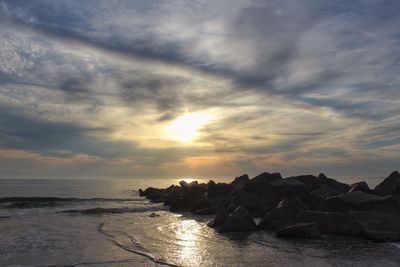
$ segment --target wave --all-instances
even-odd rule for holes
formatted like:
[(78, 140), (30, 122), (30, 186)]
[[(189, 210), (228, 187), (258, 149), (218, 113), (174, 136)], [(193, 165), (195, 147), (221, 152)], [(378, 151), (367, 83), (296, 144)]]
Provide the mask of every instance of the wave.
[(71, 198), (49, 197), (5, 197), (0, 199), (0, 203), (3, 208), (34, 208), (49, 207), (53, 207), (61, 205), (68, 203), (72, 203), (95, 202), (125, 202), (144, 201), (140, 199), (120, 198)]
[(125, 250), (145, 257), (157, 264), (178, 267), (178, 265), (167, 261), (158, 256), (155, 255), (150, 251), (142, 246), (135, 238), (135, 237), (123, 231), (114, 231), (106, 229), (105, 223), (101, 223), (98, 228), (98, 231), (102, 234), (106, 236), (117, 246)]
[(166, 210), (166, 207), (158, 206), (154, 207), (137, 207), (133, 208), (129, 207), (115, 208), (103, 208), (99, 207), (87, 209), (77, 209), (65, 210), (57, 212), (58, 213), (77, 213), (87, 215), (91, 215), (112, 214), (133, 213), (151, 211), (157, 211)]

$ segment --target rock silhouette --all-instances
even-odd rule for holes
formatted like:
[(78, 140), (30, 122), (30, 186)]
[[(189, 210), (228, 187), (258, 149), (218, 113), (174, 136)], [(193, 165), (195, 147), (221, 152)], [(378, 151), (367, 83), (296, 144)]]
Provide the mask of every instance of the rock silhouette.
[[(265, 172), (251, 179), (245, 174), (235, 178), (231, 183), (216, 183), (211, 180), (206, 184), (195, 181), (190, 183), (181, 181), (179, 186), (173, 185), (164, 189), (150, 187), (144, 190), (139, 190), (140, 195), (145, 197), (154, 202), (162, 202), (173, 212), (192, 212), (200, 215), (211, 214), (216, 216), (207, 224), (221, 233), (230, 232), (241, 232), (261, 230), (270, 231), (276, 231), (278, 237), (301, 238), (319, 238), (321, 234), (347, 236), (362, 238), (376, 242), (400, 241), (400, 172), (394, 171), (374, 189), (370, 189), (365, 181), (350, 185), (339, 182), (322, 174), (317, 176), (309, 175), (304, 175), (282, 178), (281, 174)], [(257, 226), (254, 217), (262, 218)]]

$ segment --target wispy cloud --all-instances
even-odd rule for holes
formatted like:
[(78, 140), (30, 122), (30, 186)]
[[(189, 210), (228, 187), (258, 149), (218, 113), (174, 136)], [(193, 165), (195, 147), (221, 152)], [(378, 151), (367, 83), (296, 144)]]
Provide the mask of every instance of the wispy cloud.
[[(55, 176), (89, 174), (128, 176), (165, 176), (180, 175), (205, 175), (204, 169), (217, 176), (231, 175), (235, 172), (274, 170), (292, 173), (296, 170), (316, 173), (326, 169), (335, 174), (378, 174), (398, 167), (400, 131), (400, 92), (399, 88), (400, 34), (399, 2), (394, 0), (362, 1), (194, 1), (82, 1), (69, 0), (13, 1), (1, 0), (0, 5), (0, 138), (1, 156), (15, 150), (30, 157), (30, 168), (40, 176), (39, 157), (62, 161), (66, 155), (75, 163), (50, 174)], [(162, 130), (168, 123), (182, 114), (202, 110), (213, 115), (214, 119), (200, 131), (196, 142), (184, 145), (169, 139)], [(26, 161), (14, 157), (12, 167)]]

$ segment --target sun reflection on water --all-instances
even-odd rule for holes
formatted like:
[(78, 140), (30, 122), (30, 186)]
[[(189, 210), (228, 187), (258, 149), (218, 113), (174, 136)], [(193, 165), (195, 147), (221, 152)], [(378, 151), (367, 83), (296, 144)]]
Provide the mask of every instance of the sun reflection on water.
[(201, 226), (199, 226), (199, 223), (194, 220), (183, 220), (177, 224), (177, 228), (176, 235), (178, 242), (179, 247), (179, 251), (176, 251), (179, 262), (185, 263), (185, 266), (200, 266), (201, 259), (201, 255), (203, 250), (201, 242), (199, 242), (199, 235), (201, 231)]

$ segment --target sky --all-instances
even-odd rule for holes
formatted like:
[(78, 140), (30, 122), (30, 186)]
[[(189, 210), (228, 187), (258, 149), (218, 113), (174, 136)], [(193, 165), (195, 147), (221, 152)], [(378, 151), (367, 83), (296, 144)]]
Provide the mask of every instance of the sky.
[(40, 0), (36, 1), (0, 0), (0, 178), (218, 178), (233, 177), (245, 173), (255, 175), (264, 171), (280, 172), (284, 175), (325, 173), (332, 176), (386, 176), (400, 166), (400, 0), (301, 0), (240, 0), (186, 1)]

